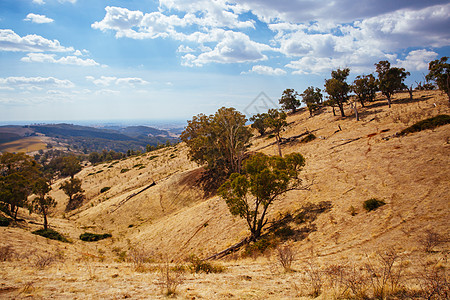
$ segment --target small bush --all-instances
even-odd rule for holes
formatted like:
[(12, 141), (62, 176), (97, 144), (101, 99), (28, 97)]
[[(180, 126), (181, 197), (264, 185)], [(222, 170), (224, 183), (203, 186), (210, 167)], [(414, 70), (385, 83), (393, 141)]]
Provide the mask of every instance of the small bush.
[(311, 133), (309, 134), (300, 141), (302, 143), (307, 143), (317, 138), (316, 137), (314, 134)]
[(291, 267), (292, 263), (295, 259), (295, 253), (291, 247), (287, 245), (286, 246), (278, 247), (277, 250), (277, 257), (278, 261), (283, 268), (284, 268), (285, 272), (289, 272), (292, 270)]
[(158, 157), (158, 155), (153, 155), (149, 157), (148, 160), (152, 160)]
[(176, 291), (179, 285), (180, 285), (184, 282), (184, 278), (182, 268), (177, 267), (171, 267), (167, 259), (165, 263), (160, 266), (158, 280), (157, 284), (161, 287), (161, 292), (167, 296), (172, 296), (176, 295)]
[(111, 237), (113, 236), (110, 234), (97, 234), (85, 232), (86, 233), (81, 234), (79, 238), (83, 241), (89, 241), (87, 242), (97, 241)]
[(417, 132), (428, 129), (434, 129), (434, 128), (448, 124), (450, 124), (450, 116), (448, 115), (440, 115), (420, 121), (409, 127), (405, 129), (400, 132), (400, 135), (405, 135), (405, 134)]
[(124, 173), (129, 171), (129, 169), (127, 168), (123, 168), (125, 169), (121, 169), (120, 173)]
[(258, 256), (258, 254), (262, 254), (267, 250), (271, 248), (275, 248), (276, 247), (278, 243), (273, 239), (266, 238), (262, 238), (257, 241), (251, 244), (247, 245), (243, 254), (245, 256)]
[(13, 249), (10, 245), (5, 245), (7, 246), (0, 246), (0, 262), (2, 262), (6, 261), (11, 260), (14, 254), (14, 250)]
[(201, 273), (203, 272), (208, 274), (209, 273), (221, 273), (225, 270), (222, 266), (214, 265), (210, 263), (200, 259), (197, 256), (193, 255), (189, 258), (189, 260), (191, 264), (190, 268), (192, 272), (197, 273)]
[(69, 240), (61, 234), (58, 232), (52, 229), (48, 228), (47, 230), (43, 229), (38, 230), (31, 232), (34, 234), (42, 236), (46, 238), (47, 238), (64, 242), (69, 242)]
[(34, 263), (35, 267), (38, 269), (42, 270), (54, 263), (56, 260), (56, 256), (52, 254), (44, 254), (42, 255), (36, 255), (36, 259)]
[(1, 226), (5, 227), (10, 225), (12, 221), (12, 219), (5, 217), (1, 215), (0, 216), (0, 226)]
[(100, 191), (100, 193), (102, 193), (106, 192), (112, 188), (110, 187), (103, 187)]
[(376, 199), (377, 198), (372, 198), (363, 202), (363, 207), (366, 211), (370, 211), (375, 210), (380, 207), (386, 204), (384, 201)]
[(438, 246), (446, 242), (446, 239), (438, 233), (433, 231), (434, 230), (426, 229), (424, 233), (419, 239), (419, 242), (425, 252), (429, 253), (433, 252), (434, 247)]

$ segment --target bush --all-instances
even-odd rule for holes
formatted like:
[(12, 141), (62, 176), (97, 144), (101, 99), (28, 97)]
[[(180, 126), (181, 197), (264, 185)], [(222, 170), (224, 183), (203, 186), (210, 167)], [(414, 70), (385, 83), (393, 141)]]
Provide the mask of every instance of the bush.
[(81, 234), (79, 238), (83, 241), (89, 241), (87, 242), (97, 241), (111, 237), (113, 236), (110, 234), (99, 234), (84, 232), (86, 233)]
[(317, 138), (316, 137), (314, 134), (311, 133), (309, 134), (300, 141), (302, 143), (306, 143), (311, 141)]
[(100, 193), (102, 193), (106, 192), (112, 188), (110, 187), (103, 187), (100, 191)]
[(410, 133), (417, 132), (428, 129), (434, 129), (434, 128), (448, 124), (450, 124), (450, 116), (448, 115), (440, 115), (420, 121), (409, 127), (403, 130), (398, 134), (400, 135), (404, 135)]
[(222, 273), (225, 269), (221, 266), (214, 265), (208, 262), (204, 261), (200, 259), (197, 256), (193, 255), (189, 258), (190, 263), (192, 264), (190, 268), (191, 268), (192, 272), (199, 273), (203, 272), (208, 274), (209, 273)]
[(61, 234), (58, 232), (52, 229), (48, 228), (49, 229), (42, 229), (34, 231), (31, 233), (42, 236), (46, 238), (60, 241), (65, 242), (69, 242), (69, 240)]
[(292, 270), (291, 267), (292, 263), (295, 259), (295, 253), (291, 247), (287, 245), (286, 246), (278, 247), (277, 250), (277, 257), (278, 261), (283, 268), (284, 268), (285, 272), (289, 272)]
[(263, 254), (267, 249), (274, 248), (277, 246), (278, 242), (275, 240), (264, 237), (251, 244), (247, 245), (243, 254), (245, 256), (256, 256), (259, 254)]
[(127, 168), (123, 168), (125, 169), (121, 169), (120, 173), (124, 173), (129, 171), (129, 169)]
[(384, 201), (376, 199), (377, 198), (372, 198), (363, 202), (363, 208), (367, 211), (371, 211), (376, 209), (386, 204)]
[(7, 246), (0, 246), (0, 262), (2, 262), (6, 261), (11, 260), (14, 255), (14, 251), (12, 247), (9, 245), (5, 245)]
[(0, 216), (0, 226), (1, 226), (5, 227), (10, 225), (12, 221), (12, 219), (5, 217), (1, 215)]

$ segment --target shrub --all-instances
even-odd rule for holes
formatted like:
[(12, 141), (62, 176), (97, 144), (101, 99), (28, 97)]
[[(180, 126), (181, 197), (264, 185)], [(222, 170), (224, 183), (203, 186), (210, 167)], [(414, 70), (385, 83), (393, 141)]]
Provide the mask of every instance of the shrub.
[(56, 256), (52, 254), (44, 254), (42, 255), (36, 255), (36, 259), (34, 264), (36, 268), (41, 270), (44, 269), (52, 264), (56, 261)]
[(5, 245), (7, 246), (0, 246), (0, 262), (2, 262), (6, 261), (11, 260), (14, 254), (14, 250), (13, 249), (10, 245)]
[(100, 191), (100, 193), (102, 193), (106, 192), (112, 188), (110, 187), (103, 187)]
[(424, 233), (419, 239), (419, 243), (420, 243), (424, 251), (429, 253), (433, 251), (434, 247), (438, 246), (446, 242), (446, 239), (438, 233), (433, 231), (434, 230), (427, 229)]
[(193, 255), (191, 256), (190, 256), (189, 260), (191, 264), (190, 268), (192, 272), (196, 273), (200, 273), (203, 272), (208, 274), (209, 273), (221, 273), (225, 270), (222, 266), (214, 265), (201, 259), (194, 255)]
[(370, 211), (375, 210), (381, 206), (385, 205), (386, 204), (384, 201), (376, 199), (377, 198), (372, 198), (363, 202), (363, 207), (366, 211)]
[(10, 225), (12, 221), (12, 219), (5, 217), (1, 215), (0, 216), (0, 226), (1, 226), (5, 227)]
[(316, 137), (314, 134), (311, 133), (309, 134), (300, 141), (302, 143), (306, 143), (311, 141), (317, 138)]
[(64, 242), (69, 242), (69, 240), (61, 234), (58, 232), (52, 229), (48, 228), (49, 229), (42, 229), (34, 231), (31, 233), (42, 236), (46, 238), (47, 238)]
[(123, 169), (121, 169), (120, 173), (124, 173), (129, 171), (129, 169), (125, 168)]
[(161, 292), (167, 296), (172, 296), (176, 295), (176, 291), (178, 286), (182, 284), (184, 280), (182, 271), (182, 268), (177, 267), (171, 268), (167, 259), (166, 261), (159, 269), (159, 273), (158, 280), (157, 284), (161, 287)]
[(278, 261), (281, 265), (284, 268), (285, 272), (289, 272), (292, 270), (291, 267), (292, 263), (295, 259), (295, 253), (290, 246), (286, 245), (287, 246), (281, 246), (277, 248), (277, 257)]
[(417, 132), (428, 129), (434, 129), (434, 128), (448, 124), (450, 124), (450, 116), (448, 115), (440, 115), (420, 121), (409, 127), (403, 130), (398, 134), (401, 135), (405, 135), (405, 134)]
[(251, 244), (247, 245), (243, 254), (245, 256), (258, 256), (258, 254), (263, 254), (267, 249), (271, 248), (275, 248), (277, 245), (277, 241), (273, 240), (275, 239), (270, 239), (266, 237), (264, 237)]
[(89, 241), (87, 242), (97, 241), (111, 237), (112, 237), (112, 235), (107, 233), (108, 234), (99, 234), (84, 232), (86, 233), (81, 234), (79, 238), (83, 241)]

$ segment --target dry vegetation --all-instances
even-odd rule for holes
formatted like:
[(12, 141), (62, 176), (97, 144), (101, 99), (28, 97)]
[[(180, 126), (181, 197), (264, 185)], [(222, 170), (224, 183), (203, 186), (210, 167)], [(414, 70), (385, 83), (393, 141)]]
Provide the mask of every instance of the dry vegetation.
[[(245, 221), (231, 216), (223, 200), (218, 197), (205, 198), (197, 183), (203, 170), (187, 159), (187, 150), (182, 144), (124, 160), (87, 167), (75, 177), (82, 179), (87, 198), (83, 206), (70, 213), (63, 213), (68, 201), (56, 182), (52, 194), (58, 204), (49, 225), (68, 237), (73, 243), (62, 243), (31, 234), (42, 221), (39, 216), (22, 211), (20, 217), (28, 220), (13, 227), (0, 227), (0, 298), (11, 299), (30, 297), (38, 299), (79, 299), (164, 298), (170, 295), (185, 299), (290, 299), (294, 298), (345, 299), (372, 297), (395, 299), (444, 299), (449, 296), (448, 267), (449, 208), (450, 124), (396, 138), (396, 133), (420, 120), (441, 114), (450, 114), (448, 100), (439, 91), (414, 92), (414, 101), (410, 101), (407, 93), (395, 95), (392, 109), (388, 108), (385, 99), (378, 100), (360, 111), (361, 121), (357, 122), (352, 116), (346, 118), (334, 117), (329, 110), (310, 119), (308, 111), (301, 111), (288, 117), (289, 126), (282, 135), (285, 139), (310, 130), (317, 138), (306, 143), (294, 140), (282, 145), (283, 153), (299, 152), (306, 157), (306, 166), (303, 172), (305, 183), (312, 183), (310, 191), (290, 191), (282, 201), (275, 203), (270, 215), (271, 220), (284, 219), (284, 238), (273, 239), (277, 244), (251, 256), (244, 257), (245, 249), (203, 266), (198, 258), (207, 257), (237, 243), (248, 235)], [(252, 150), (274, 155), (278, 152), (273, 138), (254, 137)], [(95, 242), (82, 242), (78, 236), (85, 232), (110, 233), (113, 237)], [(362, 203), (372, 197), (387, 203), (375, 210), (365, 211)], [(313, 215), (311, 209), (323, 201), (330, 201), (331, 207)]]

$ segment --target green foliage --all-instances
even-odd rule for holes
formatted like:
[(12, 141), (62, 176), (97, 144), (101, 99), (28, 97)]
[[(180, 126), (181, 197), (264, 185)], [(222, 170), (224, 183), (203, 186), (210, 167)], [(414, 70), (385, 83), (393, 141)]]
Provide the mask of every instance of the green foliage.
[(363, 207), (366, 211), (370, 211), (375, 210), (380, 207), (386, 204), (384, 201), (376, 199), (377, 198), (372, 198), (363, 202)]
[(352, 86), (351, 87), (353, 91), (356, 95), (362, 106), (364, 107), (365, 103), (367, 102), (371, 102), (375, 100), (376, 93), (378, 89), (377, 82), (375, 78), (372, 74), (367, 75), (357, 76), (354, 81)]
[(266, 113), (259, 114), (259, 113), (255, 115), (253, 115), (249, 120), (254, 123), (252, 123), (251, 127), (257, 130), (260, 135), (263, 136), (268, 128), (268, 125), (267, 120), (268, 114)]
[(277, 157), (270, 157), (261, 153), (257, 153), (245, 161), (242, 174), (235, 173), (219, 188), (218, 192), (225, 200), (231, 214), (245, 219), (251, 233), (251, 239), (255, 241), (260, 237), (262, 230), (267, 222), (266, 214), (268, 209), (280, 196), (288, 191), (301, 188), (301, 180), (298, 176), (305, 163), (303, 156), (297, 153), (288, 154), (285, 158)]
[(249, 146), (250, 137), (252, 136), (249, 128), (245, 126), (247, 120), (244, 115), (233, 108), (228, 108), (222, 107), (213, 115), (208, 116), (201, 114), (195, 116), (190, 121), (181, 135), (181, 139), (188, 145), (190, 159), (200, 164), (205, 164), (208, 169), (214, 173), (216, 177), (220, 177), (227, 176), (234, 172), (240, 172), (242, 159)]
[(302, 143), (307, 143), (317, 138), (316, 137), (314, 134), (311, 133), (309, 134), (300, 141)]
[(275, 248), (278, 246), (278, 242), (275, 239), (267, 237), (264, 237), (252, 243), (246, 245), (245, 249), (243, 253), (244, 256), (249, 256), (253, 257), (264, 253), (266, 250)]
[(417, 132), (428, 129), (433, 129), (437, 127), (445, 125), (450, 123), (450, 116), (448, 115), (440, 115), (420, 121), (409, 127), (403, 130), (398, 134), (402, 135), (406, 135), (405, 134)]
[(343, 105), (347, 102), (349, 97), (348, 95), (351, 89), (350, 85), (346, 81), (350, 71), (349, 67), (344, 69), (338, 69), (331, 72), (332, 78), (325, 81), (325, 91), (329, 94), (329, 99), (327, 103), (332, 106), (336, 105), (339, 107), (342, 117), (346, 117), (345, 116)]
[(287, 126), (287, 122), (286, 120), (287, 116), (286, 113), (280, 111), (275, 109), (269, 109), (267, 115), (267, 117), (266, 121), (268, 125), (269, 128), (273, 130), (274, 135), (275, 135), (278, 147), (279, 152), (279, 156), (282, 156), (281, 149), (281, 132), (283, 128)]
[(322, 103), (323, 96), (321, 92), (321, 89), (311, 86), (306, 89), (305, 90), (300, 96), (302, 97), (302, 101), (307, 107), (310, 113), (311, 118), (312, 117), (314, 112), (318, 110), (320, 107)]
[(98, 234), (85, 232), (79, 236), (80, 240), (89, 242), (96, 241), (97, 241), (111, 237), (112, 237), (112, 235), (107, 233), (108, 234)]
[(84, 194), (83, 196), (84, 191), (81, 186), (81, 180), (77, 178), (70, 178), (72, 179), (66, 181), (61, 184), (60, 189), (64, 191), (64, 192), (69, 198), (69, 202), (67, 205), (66, 210), (72, 210), (78, 207), (84, 200)]
[(112, 188), (110, 187), (103, 187), (100, 191), (100, 193), (102, 193), (106, 192)]
[(446, 61), (448, 61), (448, 57), (444, 56), (437, 60), (431, 61), (429, 64), (429, 75), (428, 73), (425, 79), (435, 81), (438, 86), (440, 90), (444, 91), (447, 95), (450, 102), (450, 64)]
[(41, 229), (31, 232), (34, 234), (42, 236), (46, 238), (60, 241), (65, 242), (69, 242), (69, 240), (61, 234), (58, 232), (52, 229), (48, 228), (49, 229)]
[(12, 219), (5, 217), (2, 215), (0, 215), (0, 225), (1, 227), (5, 227), (10, 225), (12, 221)]
[(125, 173), (129, 171), (131, 169), (125, 168), (123, 169), (121, 169), (120, 173)]
[(50, 212), (57, 204), (54, 198), (50, 197), (51, 196), (46, 196), (49, 191), (51, 191), (51, 187), (49, 181), (43, 178), (40, 178), (34, 183), (33, 192), (38, 196), (33, 199), (32, 203), (29, 207), (30, 212), (34, 211), (43, 215), (44, 221), (44, 230), (48, 229), (48, 224), (47, 217)]
[(208, 273), (206, 274), (213, 273), (221, 273), (225, 270), (224, 267), (217, 265), (212, 264), (209, 262), (202, 260), (196, 256), (194, 255), (193, 255), (189, 257), (189, 261), (191, 264), (190, 268), (192, 272), (197, 273)]
[(300, 106), (300, 102), (297, 97), (298, 97), (298, 93), (293, 89), (287, 89), (283, 91), (282, 96), (279, 100), (279, 104), (281, 105), (283, 110), (292, 110), (292, 113), (295, 113), (297, 108)]
[(391, 68), (389, 61), (380, 61), (379, 63), (375, 64), (376, 68), (376, 72), (378, 73), (378, 88), (382, 93), (382, 94), (386, 96), (388, 100), (389, 107), (391, 107), (391, 97), (394, 92), (398, 90), (402, 90), (406, 88), (406, 86), (403, 82), (408, 75), (409, 77), (410, 73), (406, 72), (404, 68), (396, 68), (398, 67)]

